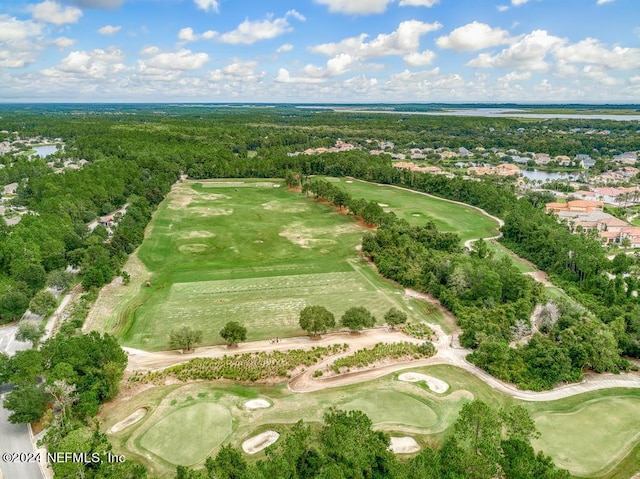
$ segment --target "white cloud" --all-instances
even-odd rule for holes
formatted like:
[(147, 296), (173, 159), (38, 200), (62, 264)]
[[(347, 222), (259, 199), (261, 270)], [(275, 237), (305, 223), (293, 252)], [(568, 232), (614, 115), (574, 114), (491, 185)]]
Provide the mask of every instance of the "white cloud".
[(487, 68), (495, 67), (521, 70), (542, 71), (546, 71), (549, 66), (545, 61), (546, 56), (556, 48), (566, 43), (566, 40), (549, 34), (543, 30), (536, 30), (528, 34), (521, 37), (507, 48), (495, 56), (485, 53), (481, 54), (475, 59), (470, 61), (467, 65), (472, 67)]
[(439, 3), (439, 0), (400, 0), (399, 5), (402, 6), (428, 7), (429, 8)]
[(200, 9), (207, 11), (211, 10), (215, 12), (219, 12), (219, 5), (218, 0), (194, 0), (195, 5)]
[(508, 5), (499, 5), (496, 7), (499, 12), (504, 12), (510, 9)]
[(219, 36), (219, 40), (225, 43), (234, 44), (252, 44), (262, 40), (271, 39), (293, 30), (288, 21), (288, 17), (293, 17), (303, 22), (306, 18), (293, 9), (286, 13), (284, 17), (273, 19), (269, 18), (265, 20), (253, 21), (246, 20), (239, 25), (235, 30), (225, 33)]
[(105, 79), (126, 70), (124, 62), (124, 55), (122, 51), (115, 47), (110, 47), (106, 49), (95, 49), (92, 51), (73, 51), (59, 63), (56, 67), (43, 70), (41, 72), (45, 77), (58, 78), (66, 76), (87, 77), (97, 79)]
[(367, 15), (368, 14), (382, 13), (386, 10), (387, 4), (394, 0), (314, 0), (315, 2), (329, 7), (329, 11), (334, 13), (357, 14)]
[(319, 67), (312, 65), (307, 65), (303, 70), (306, 75), (310, 77), (321, 78), (333, 77), (341, 75), (349, 71), (351, 66), (353, 66), (357, 61), (357, 59), (346, 53), (342, 53), (328, 60), (325, 67)]
[(503, 76), (498, 78), (498, 81), (504, 83), (508, 83), (527, 80), (532, 77), (532, 73), (529, 71), (521, 72), (517, 72), (513, 71)]
[(637, 69), (640, 68), (640, 48), (632, 48), (616, 46), (611, 49), (607, 49), (599, 40), (592, 38), (587, 38), (574, 44), (560, 47), (553, 53), (558, 60), (570, 63), (588, 63), (601, 66), (612, 69), (625, 70)]
[(161, 51), (159, 47), (155, 46), (148, 46), (144, 48), (140, 51), (140, 55), (145, 56), (149, 56), (158, 54)]
[(0, 13), (0, 43), (19, 40), (24, 40), (30, 37), (39, 35), (42, 31), (43, 26), (29, 20), (23, 21)]
[(112, 35), (120, 31), (122, 27), (120, 26), (105, 25), (99, 29), (98, 28), (98, 33), (102, 34), (103, 35)]
[(609, 3), (611, 3), (615, 0), (597, 0), (597, 5), (601, 5)]
[(292, 51), (294, 48), (295, 47), (291, 44), (283, 44), (275, 51), (278, 53), (282, 53)]
[(442, 28), (439, 22), (427, 23), (415, 20), (401, 22), (394, 32), (387, 34), (380, 34), (369, 42), (363, 41), (369, 36), (365, 34), (345, 39), (340, 42), (323, 44), (311, 47), (311, 51), (331, 56), (342, 53), (346, 53), (361, 58), (372, 58), (390, 55), (405, 55), (417, 51), (420, 45), (420, 37), (425, 34)]
[(120, 6), (125, 0), (72, 0), (72, 4), (73, 3), (82, 7), (93, 8), (99, 8), (114, 9)]
[(63, 36), (64, 37), (59, 37), (51, 41), (51, 44), (61, 49), (65, 49), (70, 47), (73, 46), (76, 42), (76, 40), (68, 38)]
[(196, 41), (197, 37), (194, 33), (193, 29), (191, 27), (187, 27), (180, 30), (177, 38), (186, 42), (191, 42)]
[(526, 4), (530, 0), (511, 0), (512, 5), (514, 6), (518, 6)]
[(141, 71), (156, 70), (163, 70), (168, 71), (175, 70), (180, 71), (195, 70), (200, 68), (209, 61), (209, 56), (205, 53), (194, 53), (187, 49), (182, 49), (176, 52), (166, 52), (158, 53), (157, 51), (148, 54), (154, 55), (146, 61), (139, 60), (138, 63)]
[(211, 72), (209, 76), (209, 81), (217, 82), (224, 81), (233, 81), (246, 83), (258, 81), (265, 76), (265, 72), (256, 72), (255, 70), (258, 64), (254, 61), (243, 61), (237, 60), (221, 69), (217, 69)]
[(57, 25), (62, 25), (70, 23), (76, 23), (82, 16), (82, 11), (75, 7), (63, 7), (55, 1), (49, 0), (45, 0), (44, 2), (29, 6), (28, 9), (35, 20), (47, 23), (51, 23)]
[(283, 68), (280, 68), (277, 75), (274, 79), (275, 82), (280, 83), (321, 83), (326, 80), (322, 78), (302, 77), (292, 77), (287, 69)]
[(420, 53), (414, 52), (404, 56), (403, 59), (408, 66), (415, 67), (419, 67), (426, 66), (432, 63), (436, 56), (435, 52), (427, 50)]
[(486, 24), (475, 21), (455, 29), (448, 35), (439, 37), (435, 43), (441, 48), (453, 49), (456, 51), (476, 51), (510, 42), (509, 33), (501, 28), (493, 28)]

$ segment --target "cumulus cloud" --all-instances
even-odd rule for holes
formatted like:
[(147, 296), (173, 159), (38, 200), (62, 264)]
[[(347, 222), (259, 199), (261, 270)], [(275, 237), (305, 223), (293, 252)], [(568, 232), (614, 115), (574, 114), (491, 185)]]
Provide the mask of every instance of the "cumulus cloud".
[(219, 12), (219, 5), (218, 0), (194, 0), (196, 7), (205, 11), (207, 11), (211, 10), (215, 12)]
[(221, 69), (217, 69), (211, 72), (210, 71), (209, 80), (214, 82), (227, 81), (254, 82), (260, 80), (265, 76), (265, 72), (256, 72), (255, 70), (258, 65), (256, 61), (247, 61), (235, 60), (235, 61)]
[(357, 61), (357, 59), (346, 53), (342, 53), (328, 60), (324, 67), (318, 67), (314, 65), (307, 65), (303, 70), (306, 75), (310, 77), (333, 77), (341, 75), (349, 71), (351, 66), (353, 66)]
[(124, 0), (72, 0), (72, 3), (82, 7), (89, 8), (99, 8), (114, 9), (118, 7), (123, 4)]
[(205, 53), (194, 53), (190, 50), (186, 49), (181, 49), (176, 52), (161, 52), (158, 50), (147, 50), (147, 55), (151, 55), (148, 60), (139, 60), (138, 63), (141, 71), (158, 70), (175, 70), (182, 71), (195, 70), (200, 68), (209, 61), (209, 56)]
[(493, 28), (486, 24), (475, 21), (455, 29), (448, 35), (439, 37), (435, 42), (440, 48), (451, 49), (458, 51), (476, 51), (510, 42), (509, 32), (500, 28)]
[(386, 10), (387, 4), (393, 0), (315, 0), (315, 3), (328, 6), (330, 12), (336, 13), (355, 14), (367, 15), (368, 14), (382, 13)]
[(432, 23), (426, 23), (415, 20), (403, 21), (394, 32), (387, 34), (380, 34), (369, 42), (365, 42), (368, 34), (362, 34), (357, 37), (348, 38), (336, 43), (330, 43), (318, 45), (310, 48), (312, 52), (333, 56), (341, 53), (345, 53), (362, 58), (368, 58), (381, 57), (389, 55), (405, 55), (418, 50), (420, 43), (420, 37), (425, 34), (439, 29), (442, 25), (438, 22)]
[(55, 1), (49, 0), (45, 0), (44, 2), (27, 7), (34, 19), (41, 22), (50, 23), (57, 25), (62, 25), (70, 23), (76, 23), (82, 16), (82, 12), (79, 8), (73, 7), (63, 7)]
[(120, 31), (122, 27), (120, 26), (105, 25), (99, 29), (98, 28), (98, 33), (102, 34), (103, 35), (112, 35)]
[(532, 73), (530, 71), (520, 72), (513, 71), (503, 76), (498, 78), (498, 81), (504, 83), (508, 83), (520, 81), (524, 81), (529, 79), (532, 77)]
[(119, 49), (115, 47), (110, 47), (106, 49), (95, 49), (91, 51), (73, 51), (66, 57), (55, 67), (42, 70), (41, 72), (45, 77), (58, 78), (69, 75), (80, 77), (86, 77), (96, 79), (104, 79), (127, 69), (124, 63), (125, 56), (123, 52)]
[(426, 66), (432, 63), (436, 56), (435, 52), (427, 50), (420, 53), (414, 52), (404, 56), (403, 59), (408, 66), (415, 67), (419, 67)]
[(63, 36), (64, 37), (59, 37), (51, 41), (50, 43), (55, 46), (61, 49), (65, 49), (70, 47), (74, 45), (76, 42), (76, 40), (68, 38)]
[(599, 40), (592, 38), (587, 38), (574, 44), (559, 47), (555, 50), (554, 55), (558, 60), (569, 63), (588, 63), (602, 66), (609, 69), (628, 70), (640, 68), (640, 48), (633, 48), (616, 46), (611, 49), (606, 48)]
[(0, 18), (0, 42), (6, 42), (20, 40), (24, 40), (30, 37), (36, 36), (41, 33), (43, 28), (42, 25), (29, 20), (23, 21), (1, 13)]
[(402, 6), (428, 7), (429, 8), (439, 3), (439, 0), (400, 0), (399, 5)]
[(197, 41), (201, 39), (211, 39), (216, 37), (219, 35), (217, 31), (210, 30), (200, 34), (195, 33), (191, 27), (187, 27), (180, 30), (178, 34), (178, 38), (180, 41), (185, 43)]
[(549, 34), (543, 30), (536, 30), (528, 34), (523, 36), (513, 43), (507, 48), (495, 56), (485, 53), (481, 54), (475, 59), (471, 61), (466, 65), (481, 68), (505, 68), (521, 70), (542, 71), (546, 71), (549, 67), (545, 59), (551, 51), (566, 43), (566, 40)]
[(304, 77), (292, 77), (287, 69), (283, 68), (280, 68), (277, 75), (274, 79), (275, 82), (280, 83), (321, 83), (326, 80), (322, 78)]
[(601, 5), (609, 3), (611, 3), (615, 0), (597, 0), (597, 5)]
[(294, 48), (295, 47), (291, 44), (283, 44), (275, 51), (278, 53), (282, 53), (292, 51)]
[(525, 4), (529, 2), (529, 0), (511, 0), (512, 5), (515, 6), (520, 6)]
[(264, 20), (253, 21), (245, 20), (234, 30), (220, 35), (219, 40), (225, 43), (234, 44), (252, 44), (264, 40), (271, 39), (293, 30), (288, 20), (291, 17), (303, 22), (306, 18), (295, 10), (290, 10), (282, 18), (268, 18)]

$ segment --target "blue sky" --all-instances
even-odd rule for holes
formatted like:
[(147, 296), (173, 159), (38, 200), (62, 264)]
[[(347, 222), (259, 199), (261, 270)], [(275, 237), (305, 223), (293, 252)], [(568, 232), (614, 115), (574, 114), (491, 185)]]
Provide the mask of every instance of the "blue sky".
[(245, 0), (0, 0), (0, 101), (135, 102), (453, 102), (640, 102), (640, 2), (636, 0), (277, 0), (273, 1)]

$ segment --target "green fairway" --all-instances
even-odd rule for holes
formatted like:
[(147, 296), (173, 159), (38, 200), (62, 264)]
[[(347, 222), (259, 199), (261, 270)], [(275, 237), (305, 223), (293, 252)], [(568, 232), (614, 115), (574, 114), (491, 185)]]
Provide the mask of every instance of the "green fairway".
[(171, 464), (178, 465), (190, 465), (195, 464), (203, 460), (231, 434), (231, 415), (227, 408), (210, 402), (200, 402), (184, 406), (172, 412), (155, 424), (140, 437), (140, 446)]
[(203, 345), (222, 343), (219, 332), (227, 321), (236, 320), (247, 327), (249, 340), (305, 334), (298, 326), (299, 311), (308, 305), (317, 304), (327, 307), (338, 318), (350, 307), (363, 305), (370, 309), (381, 324), (385, 312), (392, 307), (404, 310), (411, 320), (439, 321), (441, 316), (432, 306), (416, 307), (416, 300), (406, 297), (402, 289), (380, 278), (358, 254), (356, 248), (367, 229), (332, 207), (286, 189), (271, 181), (219, 181), (182, 183), (176, 186), (160, 206), (151, 223), (146, 237), (137, 254), (151, 275), (151, 288), (141, 288), (136, 296), (127, 295), (126, 305), (116, 308), (117, 318), (108, 319), (105, 324), (118, 325), (116, 332), (127, 346), (153, 350), (167, 349), (170, 330), (184, 324), (203, 330)]
[(335, 181), (355, 198), (362, 198), (375, 201), (381, 205), (385, 211), (392, 211), (400, 218), (407, 220), (410, 224), (420, 225), (432, 220), (441, 231), (458, 233), (463, 241), (476, 238), (492, 237), (498, 234), (498, 225), (496, 221), (483, 214), (478, 210), (468, 206), (414, 192), (385, 185), (380, 185), (344, 178), (340, 178)]
[(556, 465), (568, 469), (573, 475), (588, 476), (604, 471), (626, 456), (640, 438), (640, 397), (620, 397), (610, 396), (589, 401), (565, 412), (555, 411), (541, 411), (533, 415), (541, 436), (534, 444), (535, 447), (543, 449), (553, 458)]
[(429, 429), (437, 423), (438, 419), (436, 413), (421, 401), (409, 395), (400, 393), (396, 391), (373, 390), (368, 394), (364, 395), (341, 406), (344, 410), (360, 410), (369, 416), (374, 424), (379, 425), (413, 427), (423, 429)]

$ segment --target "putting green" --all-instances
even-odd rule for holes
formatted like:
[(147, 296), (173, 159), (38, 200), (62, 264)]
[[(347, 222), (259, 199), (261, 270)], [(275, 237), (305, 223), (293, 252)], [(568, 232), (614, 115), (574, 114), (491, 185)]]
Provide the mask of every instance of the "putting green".
[(573, 475), (586, 476), (594, 475), (615, 464), (624, 457), (635, 444), (640, 436), (640, 398), (626, 397), (605, 397), (590, 401), (569, 412), (537, 412), (533, 417), (542, 436), (534, 442), (534, 447), (551, 456), (557, 466), (569, 470)]
[(145, 432), (140, 439), (140, 446), (168, 462), (173, 464), (186, 466), (195, 464), (206, 458), (212, 450), (227, 440), (231, 433), (231, 414), (227, 408), (210, 402), (201, 402), (183, 407), (165, 417)]
[(359, 410), (367, 414), (372, 421), (374, 425), (399, 425), (429, 429), (438, 422), (438, 416), (429, 406), (417, 399), (407, 394), (391, 390), (371, 390), (355, 400), (341, 405), (340, 407), (347, 410)]

